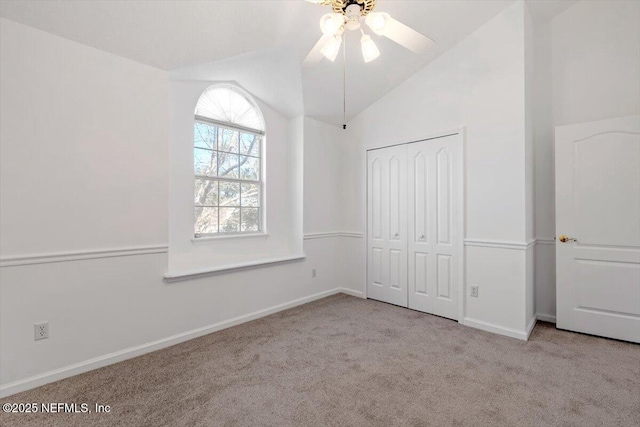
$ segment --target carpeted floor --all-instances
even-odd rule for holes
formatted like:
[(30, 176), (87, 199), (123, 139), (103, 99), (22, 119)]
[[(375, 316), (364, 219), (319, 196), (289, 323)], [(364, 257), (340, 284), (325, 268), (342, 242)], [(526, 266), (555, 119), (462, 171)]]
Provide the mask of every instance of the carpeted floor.
[(7, 426), (344, 426), (640, 426), (640, 346), (557, 330), (552, 324), (538, 323), (528, 343), (461, 326), (452, 321), (381, 303), (338, 294), (328, 298), (98, 370), (2, 399), (6, 402), (65, 402), (110, 404), (110, 414), (0, 414), (0, 425)]

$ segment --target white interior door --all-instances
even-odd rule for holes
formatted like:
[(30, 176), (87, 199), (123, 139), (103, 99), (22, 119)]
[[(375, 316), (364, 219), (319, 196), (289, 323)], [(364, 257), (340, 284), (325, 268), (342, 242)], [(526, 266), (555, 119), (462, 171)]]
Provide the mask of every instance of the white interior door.
[(636, 342), (640, 342), (640, 117), (616, 119), (556, 128), (556, 232), (558, 236), (556, 255), (557, 281), (557, 327), (580, 332)]
[(459, 251), (458, 211), (461, 184), (459, 179), (461, 154), (458, 134), (446, 137), (408, 144), (408, 276), (409, 286), (408, 307), (414, 309), (457, 320), (458, 310), (457, 300)]
[(368, 249), (367, 278), (367, 297), (374, 299), (407, 307), (407, 204), (406, 145), (392, 147), (369, 151), (367, 157), (368, 166), (367, 205), (368, 212), (367, 243)]

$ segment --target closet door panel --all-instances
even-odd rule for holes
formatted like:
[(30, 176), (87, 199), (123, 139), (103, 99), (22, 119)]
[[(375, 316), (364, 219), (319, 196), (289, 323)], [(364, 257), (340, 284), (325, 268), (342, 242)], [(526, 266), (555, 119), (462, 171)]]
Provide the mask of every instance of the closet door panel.
[(412, 287), (409, 289), (416, 294), (428, 296), (427, 283), (427, 276), (429, 271), (428, 262), (429, 257), (427, 253), (418, 252), (414, 252), (413, 263), (412, 274), (409, 275), (412, 281)]
[(383, 157), (379, 155), (381, 153), (370, 153), (368, 156), (368, 181), (367, 185), (368, 193), (368, 210), (367, 215), (368, 219), (367, 236), (368, 241), (367, 280), (367, 293), (370, 298), (377, 299), (383, 299), (385, 296), (386, 270), (384, 266), (385, 251), (384, 228), (385, 219), (384, 202), (385, 195), (384, 192), (385, 169), (386, 165)]
[(389, 285), (386, 302), (406, 307), (408, 298), (407, 291), (407, 195), (406, 155), (407, 151), (406, 146), (397, 146), (384, 149), (388, 154), (389, 158), (388, 165), (388, 196), (389, 218), (388, 256), (387, 263), (389, 270)]
[(433, 232), (430, 228), (430, 218), (435, 218), (431, 211), (433, 204), (432, 196), (429, 191), (433, 164), (433, 156), (426, 150), (424, 145), (420, 143), (408, 144), (408, 147), (408, 213), (407, 222), (409, 226), (408, 256), (409, 260), (408, 271), (409, 293), (408, 304), (409, 308), (427, 312), (432, 312), (432, 290), (428, 286), (434, 273), (432, 244)]
[(427, 244), (429, 240), (428, 225), (429, 216), (427, 211), (428, 205), (428, 156), (422, 151), (418, 151), (413, 158), (413, 169), (410, 168), (409, 174), (411, 178), (410, 189), (411, 205), (414, 212), (413, 219), (413, 227), (411, 236), (415, 239), (416, 242), (421, 242)]
[(389, 284), (391, 289), (401, 290), (403, 286), (402, 285), (402, 270), (405, 268), (402, 264), (402, 252), (392, 248), (389, 252)]
[(452, 279), (451, 256), (447, 255), (437, 254), (437, 297), (440, 299), (444, 299), (451, 300), (452, 294)]
[(457, 218), (457, 207), (455, 202), (458, 195), (457, 163), (459, 159), (457, 136), (452, 136), (408, 144), (408, 170), (409, 182), (408, 219), (410, 239), (408, 247), (409, 269), (409, 299), (408, 304), (410, 308), (450, 318), (457, 319)]
[(399, 241), (402, 236), (400, 235), (402, 224), (405, 220), (404, 215), (404, 209), (402, 209), (401, 194), (401, 170), (400, 161), (395, 153), (390, 159), (388, 167), (389, 173), (388, 181), (389, 185), (389, 199), (388, 203), (389, 213), (389, 218), (390, 240), (395, 241)]
[(367, 293), (369, 298), (375, 299), (407, 307), (407, 289), (406, 202), (407, 198), (406, 181), (406, 147), (399, 146), (368, 151), (368, 201), (367, 205), (368, 225), (368, 266)]
[(371, 176), (371, 199), (372, 207), (370, 213), (372, 238), (378, 240), (382, 239), (382, 225), (383, 221), (382, 216), (382, 200), (383, 196), (382, 191), (382, 165), (380, 159), (376, 158), (372, 163), (370, 170)]
[(458, 301), (457, 291), (458, 287), (459, 239), (458, 222), (459, 198), (461, 190), (459, 171), (461, 160), (461, 154), (458, 136), (450, 136), (433, 140), (432, 150), (436, 159), (435, 166), (436, 183), (433, 190), (436, 196), (436, 204), (437, 219), (435, 225), (437, 236), (433, 249), (437, 272), (437, 276), (433, 283), (433, 288), (435, 296), (432, 313), (441, 316), (457, 320), (458, 314)]
[(383, 268), (382, 264), (383, 250), (382, 248), (373, 247), (371, 250), (371, 261), (372, 275), (371, 280), (373, 285), (382, 287), (383, 283), (382, 272)]
[(451, 215), (451, 159), (449, 149), (443, 148), (438, 151), (436, 156), (437, 160), (436, 165), (437, 165), (436, 176), (437, 183), (436, 187), (437, 201), (437, 242), (439, 245), (444, 244), (451, 244), (451, 224), (452, 220)]

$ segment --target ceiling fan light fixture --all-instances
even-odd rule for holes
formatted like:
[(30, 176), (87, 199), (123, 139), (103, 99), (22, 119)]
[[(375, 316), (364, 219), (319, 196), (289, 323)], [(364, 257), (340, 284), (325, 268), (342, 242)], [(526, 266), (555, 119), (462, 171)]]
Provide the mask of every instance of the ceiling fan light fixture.
[(322, 31), (324, 35), (329, 36), (333, 36), (337, 34), (344, 24), (344, 18), (343, 14), (333, 13), (323, 15), (320, 21), (320, 26)]
[(373, 41), (369, 35), (363, 35), (361, 39), (362, 52), (364, 59), (365, 63), (371, 62), (377, 58), (380, 54), (380, 52), (376, 45)]
[(380, 51), (372, 39), (363, 30), (364, 24), (369, 27), (374, 34), (385, 37), (413, 52), (419, 54), (435, 42), (424, 35), (391, 17), (387, 12), (374, 12), (378, 0), (306, 0), (312, 3), (331, 7), (332, 13), (325, 14), (320, 21), (320, 26), (323, 34), (305, 58), (302, 64), (307, 66), (320, 62), (323, 56), (334, 63), (342, 45), (346, 47), (343, 50), (343, 107), (344, 117), (343, 128), (346, 129), (347, 107), (346, 96), (347, 78), (347, 67), (346, 38), (343, 45), (343, 39), (349, 31), (361, 30), (361, 49), (365, 63), (369, 63), (380, 56)]
[(360, 5), (356, 4), (350, 4), (345, 10), (345, 25), (347, 29), (352, 30), (356, 30), (360, 28), (360, 20), (362, 17), (362, 9)]
[(326, 58), (333, 62), (336, 58), (339, 52), (342, 41), (342, 36), (332, 36), (322, 49), (321, 52)]
[(365, 18), (365, 22), (369, 27), (372, 31), (378, 35), (384, 35), (385, 30), (390, 17), (389, 13), (379, 12), (373, 12), (368, 14)]

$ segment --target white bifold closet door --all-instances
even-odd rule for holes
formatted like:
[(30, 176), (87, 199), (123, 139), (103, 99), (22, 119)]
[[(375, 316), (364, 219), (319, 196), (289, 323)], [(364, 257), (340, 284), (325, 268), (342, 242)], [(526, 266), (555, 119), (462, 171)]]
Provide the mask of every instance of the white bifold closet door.
[(404, 145), (368, 151), (368, 287), (367, 292), (369, 298), (407, 307), (408, 298), (407, 277), (407, 189), (406, 155), (408, 148)]
[(459, 165), (460, 155), (457, 135), (408, 144), (408, 251), (408, 278), (409, 282), (408, 307), (414, 309), (457, 320), (458, 307), (457, 302), (459, 247), (458, 223), (459, 195), (461, 184), (459, 180)]
[(457, 320), (458, 311), (459, 251), (460, 231), (458, 225), (461, 185), (459, 176), (461, 155), (458, 135), (368, 151), (368, 274), (367, 297), (374, 299)]

